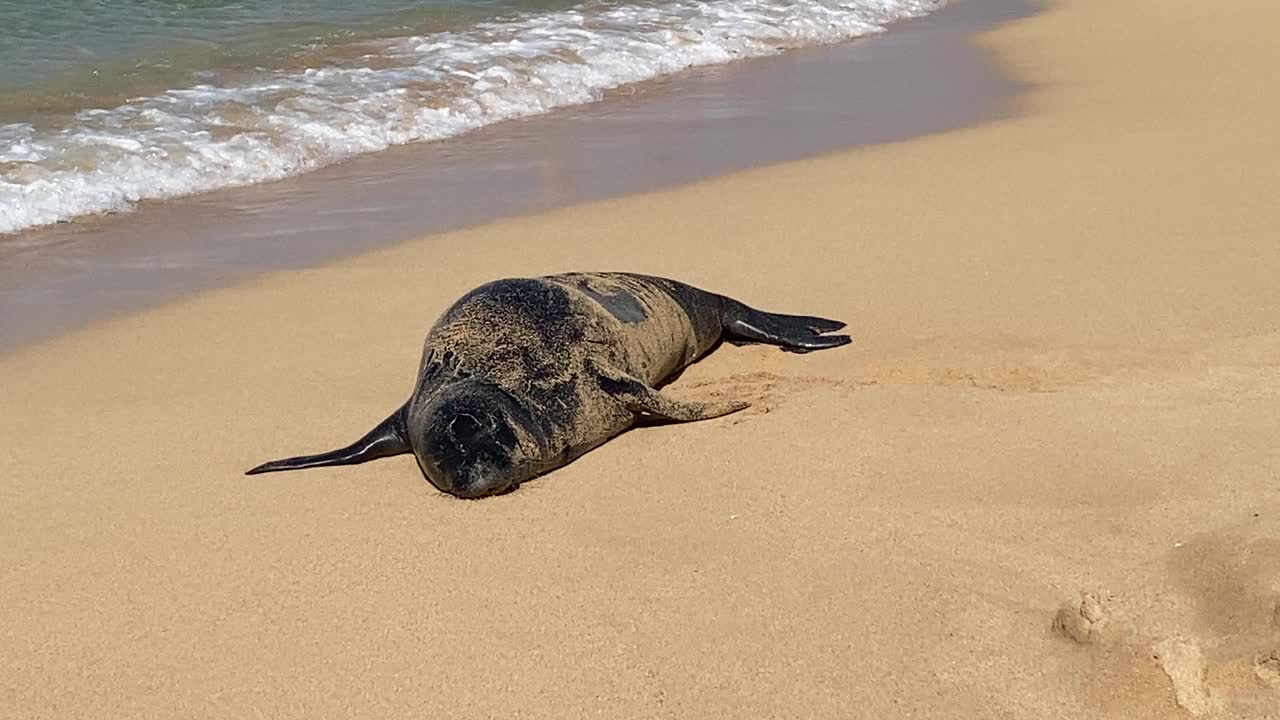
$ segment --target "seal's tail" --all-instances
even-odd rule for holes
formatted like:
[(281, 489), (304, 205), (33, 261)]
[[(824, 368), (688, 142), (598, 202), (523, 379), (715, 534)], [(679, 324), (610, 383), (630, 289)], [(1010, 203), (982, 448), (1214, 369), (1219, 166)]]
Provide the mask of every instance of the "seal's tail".
[(411, 452), (408, 442), (405, 418), (408, 405), (402, 407), (359, 440), (349, 446), (325, 453), (306, 456), (301, 456), (268, 462), (248, 470), (246, 475), (323, 466), (359, 464), (370, 460)]
[(818, 317), (780, 314), (757, 310), (737, 301), (728, 300), (722, 322), (727, 338), (731, 341), (735, 340), (766, 343), (780, 346), (783, 350), (800, 353), (841, 346), (851, 342), (850, 336), (827, 334), (845, 327), (845, 322)]

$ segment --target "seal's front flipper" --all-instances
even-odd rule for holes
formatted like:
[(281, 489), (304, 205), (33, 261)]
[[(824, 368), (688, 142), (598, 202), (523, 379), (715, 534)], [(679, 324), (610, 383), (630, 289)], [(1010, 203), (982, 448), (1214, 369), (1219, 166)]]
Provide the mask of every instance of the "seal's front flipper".
[(628, 409), (640, 415), (673, 422), (688, 422), (715, 418), (742, 410), (750, 406), (747, 402), (729, 400), (703, 403), (673, 399), (648, 386), (642, 386), (642, 390), (631, 394), (624, 399)]
[(845, 327), (845, 323), (820, 317), (779, 314), (760, 311), (730, 299), (723, 320), (723, 328), (728, 339), (777, 345), (786, 351), (804, 353), (815, 350), (838, 347), (850, 343), (852, 339), (846, 335), (823, 335)]
[(411, 452), (407, 439), (405, 419), (407, 405), (402, 407), (359, 440), (344, 448), (321, 454), (295, 457), (268, 462), (248, 470), (246, 475), (323, 466), (358, 464), (375, 459)]
[(592, 363), (597, 372), (597, 377), (602, 389), (619, 400), (633, 413), (671, 422), (688, 422), (709, 419), (729, 414), (750, 407), (749, 403), (738, 401), (719, 401), (707, 403), (677, 400), (667, 396), (636, 378), (602, 363)]

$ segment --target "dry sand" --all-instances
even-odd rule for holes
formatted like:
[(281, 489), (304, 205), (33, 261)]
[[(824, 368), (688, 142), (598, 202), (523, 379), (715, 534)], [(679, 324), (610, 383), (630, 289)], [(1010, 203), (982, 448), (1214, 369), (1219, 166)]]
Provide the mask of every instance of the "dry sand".
[[(1280, 6), (1265, 1), (1068, 0), (978, 38), (1033, 87), (1017, 117), (971, 129), (430, 238), (313, 271), (286, 273), (103, 325), (0, 359), (0, 716), (28, 718), (222, 717), (1131, 718), (1280, 716), (1280, 182), (1280, 97), (1273, 88)], [(671, 386), (678, 393), (728, 392), (756, 403), (752, 411), (707, 423), (636, 430), (509, 496), (469, 503), (434, 494), (407, 456), (350, 468), (248, 478), (239, 472), (265, 459), (352, 440), (407, 396), (423, 331), (452, 298), (488, 278), (570, 269), (626, 269), (672, 275), (778, 311), (816, 312), (850, 320), (855, 347), (801, 357), (762, 347), (722, 348)]]

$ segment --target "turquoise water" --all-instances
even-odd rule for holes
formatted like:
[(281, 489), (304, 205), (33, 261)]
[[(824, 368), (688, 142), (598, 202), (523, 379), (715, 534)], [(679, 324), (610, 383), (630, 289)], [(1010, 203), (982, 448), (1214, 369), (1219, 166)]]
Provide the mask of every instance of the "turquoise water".
[(466, 2), (394, 0), (364, 0), (360, 2), (333, 0), (250, 0), (234, 2), (215, 0), (100, 0), (92, 3), (81, 0), (0, 0), (0, 84), (9, 88), (36, 83), (70, 71), (90, 73), (122, 62), (166, 64), (179, 47), (200, 47), (232, 53), (253, 50), (269, 52), (292, 43), (331, 43), (362, 35), (398, 29), (414, 32), (435, 20), (444, 25), (455, 19), (464, 21), (501, 12), (516, 4), (499, 0), (470, 0)]
[(458, 1), (218, 0), (0, 0), (0, 235), (93, 213), (127, 211), (140, 201), (272, 181), (394, 145), (452, 137), (486, 125), (600, 99), (606, 90), (703, 65), (723, 63), (882, 32), (890, 23), (936, 10), (945, 0), (475, 0)]
[(570, 0), (365, 0), (358, 2), (335, 0), (97, 0), (0, 0), (0, 95), (9, 96), (9, 107), (21, 107), (20, 96), (62, 94), (61, 103), (47, 97), (43, 109), (91, 104), (95, 94), (107, 98), (146, 86), (178, 82), (209, 69), (285, 65), (301, 56), (314, 57), (335, 46), (363, 39), (446, 30), (520, 11), (571, 6)]

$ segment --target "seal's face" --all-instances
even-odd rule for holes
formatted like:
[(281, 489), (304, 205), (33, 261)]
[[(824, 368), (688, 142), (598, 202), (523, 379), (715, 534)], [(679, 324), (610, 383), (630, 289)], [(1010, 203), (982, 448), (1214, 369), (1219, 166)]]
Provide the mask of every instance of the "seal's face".
[(476, 383), (431, 398), (420, 407), (412, 408), (410, 418), (411, 442), (420, 467), (432, 484), (441, 491), (463, 498), (477, 498), (512, 490), (526, 478), (532, 459), (522, 450), (517, 418), (520, 414), (510, 396), (495, 386)]

